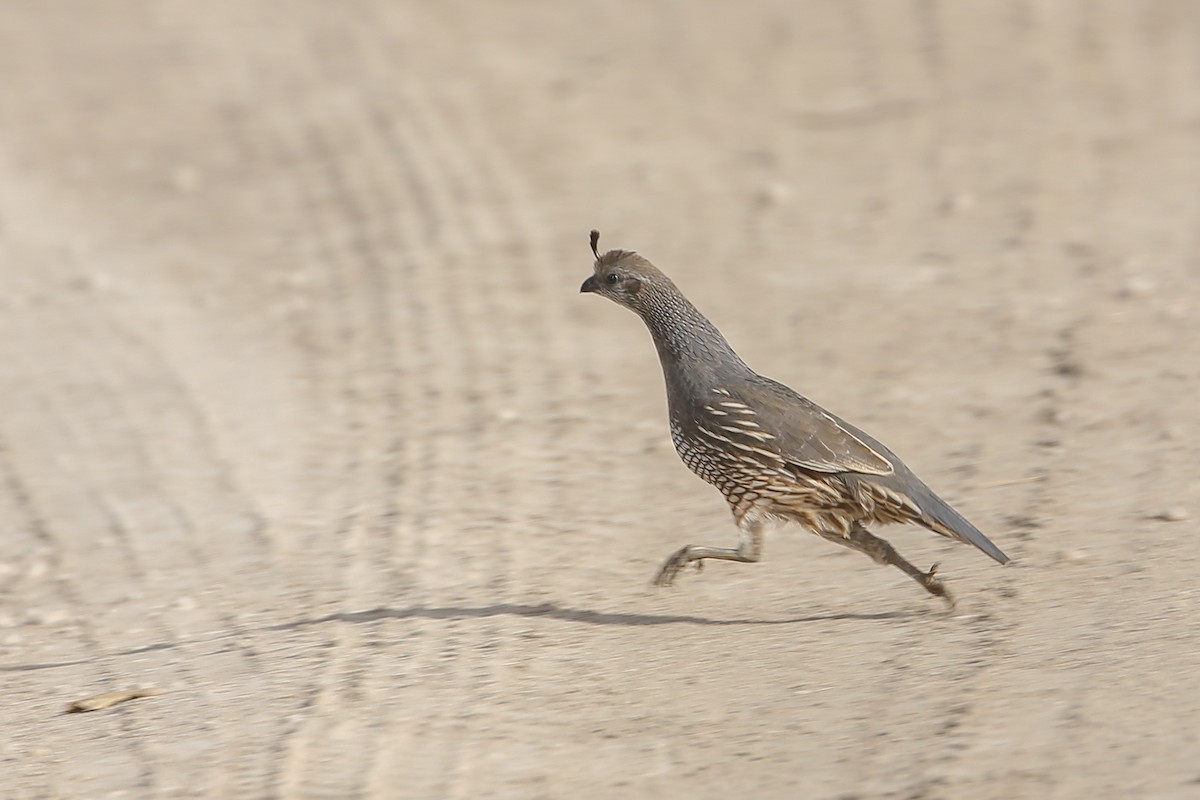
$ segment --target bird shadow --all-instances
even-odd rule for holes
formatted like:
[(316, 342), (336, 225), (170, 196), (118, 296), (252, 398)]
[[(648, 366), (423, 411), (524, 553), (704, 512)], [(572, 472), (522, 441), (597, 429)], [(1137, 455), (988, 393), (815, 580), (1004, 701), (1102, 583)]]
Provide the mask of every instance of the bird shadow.
[(385, 620), (421, 619), (454, 620), (509, 616), (529, 618), (547, 618), (570, 622), (599, 625), (640, 626), (669, 625), (738, 626), (784, 625), (833, 621), (876, 621), (905, 619), (917, 616), (917, 612), (903, 611), (868, 613), (832, 613), (800, 616), (777, 619), (715, 618), (695, 615), (651, 614), (601, 611), (564, 607), (549, 603), (535, 605), (504, 603), (481, 606), (415, 606), (404, 608), (379, 607), (360, 611), (340, 612), (265, 626), (264, 630), (291, 630), (334, 622), (367, 623)]
[(774, 619), (714, 618), (696, 615), (652, 614), (600, 611), (559, 606), (551, 603), (533, 604), (498, 603), (484, 606), (414, 606), (403, 608), (380, 607), (357, 611), (344, 611), (240, 630), (222, 631), (211, 635), (169, 642), (159, 641), (113, 651), (94, 656), (67, 660), (0, 665), (0, 673), (45, 670), (91, 663), (97, 658), (125, 657), (236, 638), (248, 631), (288, 631), (334, 623), (358, 624), (405, 619), (463, 620), (506, 616), (529, 618), (544, 618), (591, 625), (644, 626), (667, 625), (724, 626), (765, 626), (844, 621), (882, 621), (908, 619), (920, 616), (920, 611), (896, 611), (869, 613), (826, 613)]

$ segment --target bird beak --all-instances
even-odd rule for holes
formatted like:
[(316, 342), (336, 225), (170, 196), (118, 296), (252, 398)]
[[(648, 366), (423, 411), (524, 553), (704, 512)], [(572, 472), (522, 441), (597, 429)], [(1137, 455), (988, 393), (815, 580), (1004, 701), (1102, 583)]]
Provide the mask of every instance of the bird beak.
[(596, 292), (599, 288), (594, 275), (588, 277), (582, 284), (580, 288), (580, 293), (585, 293)]

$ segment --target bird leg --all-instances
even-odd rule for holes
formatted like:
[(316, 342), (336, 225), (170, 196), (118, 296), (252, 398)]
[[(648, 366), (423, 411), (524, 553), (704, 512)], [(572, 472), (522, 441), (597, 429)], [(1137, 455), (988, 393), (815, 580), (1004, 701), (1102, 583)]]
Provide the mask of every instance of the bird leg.
[(716, 559), (748, 563), (757, 562), (761, 559), (763, 538), (761, 522), (747, 521), (739, 526), (740, 538), (738, 548), (723, 548), (699, 545), (685, 545), (677, 550), (662, 564), (653, 581), (656, 586), (670, 586), (681, 570), (689, 564), (695, 562), (700, 568), (703, 559)]
[(934, 564), (928, 572), (922, 572), (901, 556), (889, 542), (872, 534), (856, 521), (851, 527), (847, 537), (831, 536), (822, 537), (840, 543), (866, 554), (878, 563), (897, 567), (916, 581), (931, 594), (943, 598), (949, 605), (952, 610), (955, 606), (955, 602), (950, 592), (936, 576), (938, 564)]

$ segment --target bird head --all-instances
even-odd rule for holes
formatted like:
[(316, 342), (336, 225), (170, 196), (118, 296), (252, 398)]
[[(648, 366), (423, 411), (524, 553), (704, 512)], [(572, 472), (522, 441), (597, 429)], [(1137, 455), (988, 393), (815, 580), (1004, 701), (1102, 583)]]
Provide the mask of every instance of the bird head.
[(673, 288), (671, 281), (647, 260), (633, 251), (611, 250), (602, 254), (598, 251), (599, 231), (593, 230), (590, 235), (591, 248), (595, 258), (593, 275), (589, 276), (580, 287), (581, 293), (595, 293), (640, 313), (656, 292)]

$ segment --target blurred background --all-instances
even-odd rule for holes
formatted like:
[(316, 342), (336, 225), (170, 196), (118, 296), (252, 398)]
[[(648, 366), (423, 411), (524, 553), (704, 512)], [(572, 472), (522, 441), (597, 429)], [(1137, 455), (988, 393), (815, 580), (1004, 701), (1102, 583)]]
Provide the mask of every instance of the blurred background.
[[(7, 797), (672, 797), (951, 798), (1200, 796), (1196, 519), (1200, 513), (1200, 283), (1200, 10), (1191, 2), (516, 2), (47, 2), (0, 8), (0, 667), (4, 674), (0, 794)], [(670, 274), (751, 364), (874, 433), (1016, 560), (1007, 568), (918, 529), (889, 537), (916, 564), (938, 561), (961, 603), (952, 617), (901, 574), (792, 528), (771, 537), (761, 565), (715, 565), (661, 593), (647, 585), (660, 560), (684, 542), (731, 543), (736, 535), (720, 496), (688, 473), (672, 453), (655, 351), (636, 317), (577, 290), (592, 267), (586, 233), (596, 226), (603, 246), (636, 249)], [(63, 715), (68, 701), (136, 686), (163, 692), (90, 715)]]

